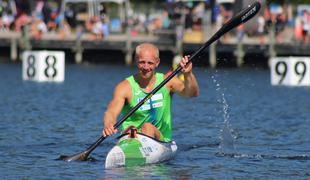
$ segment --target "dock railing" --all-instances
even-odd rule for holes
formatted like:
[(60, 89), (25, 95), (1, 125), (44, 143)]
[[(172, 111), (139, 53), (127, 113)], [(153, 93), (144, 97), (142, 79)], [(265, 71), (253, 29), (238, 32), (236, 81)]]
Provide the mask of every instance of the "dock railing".
[[(27, 28), (24, 28), (24, 32), (16, 32), (12, 31), (0, 32), (0, 47), (10, 47), (10, 58), (13, 62), (20, 58), (20, 53), (25, 50), (36, 49), (56, 49), (61, 50), (68, 49), (75, 53), (75, 59), (76, 63), (81, 63), (83, 50), (91, 49), (100, 50), (118, 50), (124, 52), (130, 52), (128, 56), (132, 57), (132, 49), (138, 44), (142, 42), (150, 42), (156, 44), (160, 50), (173, 52), (175, 54), (183, 54), (183, 52), (190, 53), (199, 47), (204, 41), (203, 31), (184, 32), (181, 28), (178, 33), (177, 28), (168, 30), (158, 30), (150, 34), (132, 34), (130, 30), (125, 34), (121, 33), (115, 34), (111, 34), (107, 37), (101, 40), (95, 40), (91, 39), (91, 34), (85, 33), (79, 36), (78, 32), (74, 32), (64, 37), (59, 36), (57, 33), (49, 32), (43, 34), (40, 40), (33, 39), (27, 32)], [(277, 55), (295, 55), (296, 53), (299, 55), (310, 55), (310, 46), (294, 41), (292, 33), (290, 30), (286, 30), (282, 40), (278, 41), (276, 36), (274, 27), (271, 26), (268, 34), (264, 36), (265, 42), (261, 42), (260, 37), (256, 36), (247, 36), (243, 34), (241, 38), (237, 35), (233, 34), (228, 35), (228, 38), (219, 41), (214, 48), (215, 53), (213, 59), (216, 59), (219, 54), (224, 51), (235, 55), (237, 66), (242, 66), (244, 57), (248, 53), (260, 53), (267, 57), (274, 57)], [(131, 60), (127, 59), (125, 64), (131, 64)], [(216, 67), (215, 66), (210, 60), (209, 65)]]

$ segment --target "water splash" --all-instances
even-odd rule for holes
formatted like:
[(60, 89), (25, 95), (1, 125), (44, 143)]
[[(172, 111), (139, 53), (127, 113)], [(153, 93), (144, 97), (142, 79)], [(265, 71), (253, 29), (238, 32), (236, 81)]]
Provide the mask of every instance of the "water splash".
[(229, 106), (226, 100), (224, 91), (221, 88), (220, 84), (215, 78), (215, 76), (212, 76), (213, 83), (216, 84), (216, 91), (220, 92), (221, 96), (218, 101), (222, 106), (222, 110), (224, 122), (222, 130), (221, 128), (220, 143), (219, 148), (221, 153), (235, 153), (236, 151), (234, 143), (235, 138), (233, 137), (232, 133), (232, 129), (230, 128), (229, 121)]
[(215, 74), (215, 75), (211, 77), (213, 81), (213, 82), (216, 86), (216, 90), (219, 94), (220, 96), (217, 101), (218, 103), (222, 105), (223, 119), (224, 119), (223, 126), (221, 130), (219, 147), (220, 151), (215, 154), (218, 157), (227, 157), (239, 159), (251, 159), (256, 161), (260, 161), (265, 159), (270, 160), (276, 160), (280, 159), (282, 160), (303, 161), (310, 161), (310, 155), (308, 154), (298, 154), (296, 155), (292, 154), (286, 155), (270, 154), (248, 153), (237, 152), (236, 148), (235, 147), (235, 143), (234, 143), (236, 138), (233, 134), (233, 130), (230, 126), (230, 121), (229, 123), (230, 118), (229, 113), (229, 106), (227, 101), (226, 100), (225, 96), (224, 89), (221, 88), (220, 83), (216, 80), (216, 76), (217, 70)]

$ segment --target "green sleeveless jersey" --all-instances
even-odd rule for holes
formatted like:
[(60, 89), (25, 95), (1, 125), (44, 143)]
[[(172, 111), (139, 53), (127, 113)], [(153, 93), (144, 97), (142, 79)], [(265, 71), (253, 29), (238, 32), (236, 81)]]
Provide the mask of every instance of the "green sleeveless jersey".
[[(167, 88), (164, 86), (147, 101), (125, 121), (122, 125), (122, 130), (124, 130), (129, 126), (135, 126), (139, 131), (144, 123), (148, 122), (154, 125), (161, 133), (161, 140), (166, 142), (170, 142), (172, 137), (171, 108), (171, 97), (169, 92)], [(140, 88), (139, 84), (135, 80), (133, 75), (125, 79), (130, 83), (132, 90), (132, 97), (131, 102), (125, 104), (122, 110), (122, 115), (124, 116), (144, 98), (148, 95)], [(156, 83), (154, 87), (158, 86), (164, 79), (164, 74), (160, 73), (156, 73)]]

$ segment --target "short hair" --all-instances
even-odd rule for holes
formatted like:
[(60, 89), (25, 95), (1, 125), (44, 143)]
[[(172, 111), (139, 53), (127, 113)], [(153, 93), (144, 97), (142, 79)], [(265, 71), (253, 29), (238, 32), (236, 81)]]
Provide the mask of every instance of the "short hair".
[(154, 51), (155, 55), (155, 57), (158, 61), (159, 59), (159, 50), (154, 44), (148, 43), (143, 43), (139, 45), (138, 45), (135, 50), (135, 58), (137, 59), (141, 52), (145, 51), (146, 50), (150, 50)]

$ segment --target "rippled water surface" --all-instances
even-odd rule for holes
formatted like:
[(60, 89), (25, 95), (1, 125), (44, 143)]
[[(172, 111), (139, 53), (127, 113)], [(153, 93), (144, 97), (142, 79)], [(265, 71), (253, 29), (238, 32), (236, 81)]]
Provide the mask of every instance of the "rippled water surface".
[[(254, 178), (305, 179), (310, 178), (310, 87), (275, 87), (270, 85), (270, 70), (252, 68), (211, 70), (207, 68), (195, 68), (195, 73), (200, 85), (200, 97), (192, 99), (183, 99), (177, 96), (173, 96), (173, 136), (179, 147), (177, 156), (167, 163), (147, 166), (109, 170), (104, 170), (104, 162), (106, 154), (115, 142), (115, 137), (108, 137), (91, 155), (96, 161), (82, 162), (67, 162), (56, 160), (60, 155), (71, 155), (82, 151), (99, 138), (101, 134), (103, 113), (110, 99), (115, 85), (121, 80), (135, 71), (135, 69), (117, 65), (66, 65), (65, 83), (47, 83), (25, 82), (21, 80), (21, 64), (0, 64), (0, 175), (4, 179), (102, 179), (106, 178), (151, 179), (195, 179), (214, 178), (218, 179), (229, 178)], [(169, 67), (162, 67), (159, 71), (166, 72)]]

